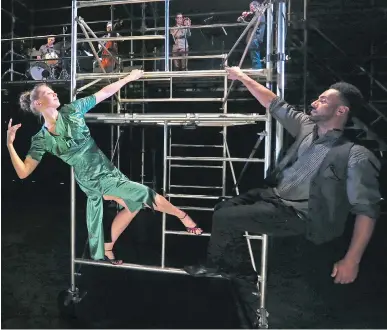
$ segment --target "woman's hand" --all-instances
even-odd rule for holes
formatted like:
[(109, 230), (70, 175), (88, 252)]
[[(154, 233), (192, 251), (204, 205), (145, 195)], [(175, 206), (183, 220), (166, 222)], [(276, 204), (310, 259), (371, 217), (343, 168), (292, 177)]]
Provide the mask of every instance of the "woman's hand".
[(142, 70), (134, 69), (136, 70), (132, 70), (130, 74), (124, 78), (127, 82), (128, 82), (140, 79), (144, 75), (144, 71)]
[(7, 136), (7, 146), (8, 146), (12, 145), (15, 139), (17, 130), (21, 127), (21, 124), (19, 124), (12, 126), (12, 118), (11, 118), (8, 125)]

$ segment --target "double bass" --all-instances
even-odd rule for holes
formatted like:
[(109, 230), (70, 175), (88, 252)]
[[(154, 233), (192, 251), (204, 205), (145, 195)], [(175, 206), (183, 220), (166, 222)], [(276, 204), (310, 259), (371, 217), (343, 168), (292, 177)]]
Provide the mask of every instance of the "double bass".
[[(107, 67), (112, 67), (115, 61), (113, 57), (106, 51), (108, 50), (115, 57), (118, 53), (118, 46), (117, 41), (107, 41), (104, 46), (106, 47), (102, 49), (102, 57), (101, 64), (104, 69), (109, 68)], [(122, 25), (123, 21), (121, 20), (117, 22), (116, 22), (112, 28), (113, 29), (109, 32), (108, 37), (119, 36), (118, 32), (113, 32), (117, 27)]]

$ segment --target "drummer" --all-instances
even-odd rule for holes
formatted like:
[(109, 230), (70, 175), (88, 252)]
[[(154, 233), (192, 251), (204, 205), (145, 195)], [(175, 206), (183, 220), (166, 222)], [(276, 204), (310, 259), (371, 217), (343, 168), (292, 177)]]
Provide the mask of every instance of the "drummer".
[(37, 59), (42, 59), (45, 55), (54, 52), (58, 52), (54, 49), (55, 37), (49, 37), (47, 40), (47, 44), (43, 45), (39, 48), (39, 52), (42, 54), (39, 56), (37, 56)]

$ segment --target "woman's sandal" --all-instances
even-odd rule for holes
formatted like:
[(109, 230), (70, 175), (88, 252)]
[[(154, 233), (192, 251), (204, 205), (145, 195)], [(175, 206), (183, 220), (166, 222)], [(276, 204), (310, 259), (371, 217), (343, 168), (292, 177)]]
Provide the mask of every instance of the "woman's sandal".
[[(197, 235), (201, 235), (203, 231), (201, 228), (196, 225), (197, 226), (191, 227), (185, 227), (186, 231), (191, 234)], [(185, 213), (185, 215), (181, 218), (178, 219), (183, 220), (187, 215), (187, 213)]]
[[(104, 260), (109, 262), (114, 265), (119, 265), (123, 263), (123, 260), (114, 259), (110, 259), (105, 253), (104, 258)], [(107, 250), (104, 252), (112, 252), (112, 250)]]

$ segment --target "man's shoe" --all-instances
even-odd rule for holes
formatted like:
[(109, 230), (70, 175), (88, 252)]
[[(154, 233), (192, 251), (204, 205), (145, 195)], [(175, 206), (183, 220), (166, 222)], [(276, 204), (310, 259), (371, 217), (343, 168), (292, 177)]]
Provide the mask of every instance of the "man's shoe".
[(191, 266), (185, 266), (184, 269), (189, 275), (197, 277), (218, 277), (222, 276), (218, 268), (213, 268), (207, 267), (203, 265), (193, 265)]

